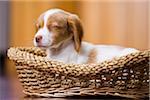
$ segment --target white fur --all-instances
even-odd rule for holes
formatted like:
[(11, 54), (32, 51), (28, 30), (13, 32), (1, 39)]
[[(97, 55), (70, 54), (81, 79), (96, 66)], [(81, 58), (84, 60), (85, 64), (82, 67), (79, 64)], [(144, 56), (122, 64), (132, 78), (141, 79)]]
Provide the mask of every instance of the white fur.
[[(71, 42), (64, 48), (62, 48), (61, 52), (60, 52), (57, 54), (53, 54), (49, 48), (47, 48), (47, 52), (48, 56), (47, 57), (51, 59), (53, 59), (67, 63), (75, 63), (80, 64), (87, 63), (87, 62), (89, 58), (90, 51), (94, 49), (96, 50), (96, 55), (97, 55), (95, 59), (96, 62), (95, 63), (101, 62), (107, 60), (114, 59), (112, 58), (123, 56), (133, 52), (135, 52), (139, 51), (133, 48), (124, 48), (119, 46), (107, 45), (94, 45), (86, 42), (82, 42), (81, 49), (79, 53), (77, 53), (74, 47), (74, 46), (73, 42)], [(42, 46), (50, 46), (52, 40), (53, 40), (51, 36), (51, 32), (49, 32), (47, 27), (46, 26), (47, 21), (49, 16), (60, 10), (58, 9), (54, 9), (50, 10), (49, 9), (46, 13), (45, 11), (44, 22), (44, 27), (37, 32), (35, 36), (36, 37), (38, 35), (42, 35), (42, 43), (41, 41)], [(34, 38), (34, 45), (37, 46), (37, 45)]]

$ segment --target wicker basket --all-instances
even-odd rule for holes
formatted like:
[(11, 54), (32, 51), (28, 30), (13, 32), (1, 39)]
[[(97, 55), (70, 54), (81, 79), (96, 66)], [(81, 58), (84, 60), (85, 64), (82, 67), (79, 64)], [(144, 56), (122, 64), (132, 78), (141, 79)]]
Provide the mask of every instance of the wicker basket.
[(130, 54), (110, 61), (105, 61), (101, 63), (93, 64), (64, 64), (64, 63), (53, 60), (49, 60), (45, 57), (46, 55), (43, 49), (32, 47), (18, 47), (16, 48), (10, 48), (8, 51), (8, 57), (15, 62), (16, 68), (20, 82), (21, 82), (24, 89), (23, 92), (27, 95), (33, 96), (48, 97), (62, 97), (80, 95), (109, 95), (125, 97), (132, 98), (139, 98), (148, 97), (149, 95), (149, 55), (150, 51), (148, 50)]

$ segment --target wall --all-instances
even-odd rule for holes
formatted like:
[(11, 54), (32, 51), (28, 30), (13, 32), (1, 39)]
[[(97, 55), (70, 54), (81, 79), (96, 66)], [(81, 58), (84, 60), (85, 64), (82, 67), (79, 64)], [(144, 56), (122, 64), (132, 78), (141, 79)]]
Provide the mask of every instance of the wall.
[(131, 0), (129, 1), (123, 1), (119, 0), (115, 2), (116, 1), (102, 1), (101, 2), (97, 1), (91, 2), (92, 1), (86, 2), (82, 2), (82, 6), (83, 10), (82, 14), (85, 28), (85, 39), (91, 42), (97, 43), (112, 44), (116, 44), (126, 46), (133, 47), (137, 48), (141, 50), (146, 49), (148, 49), (148, 1), (145, 0), (141, 1), (140, 0), (136, 1)]

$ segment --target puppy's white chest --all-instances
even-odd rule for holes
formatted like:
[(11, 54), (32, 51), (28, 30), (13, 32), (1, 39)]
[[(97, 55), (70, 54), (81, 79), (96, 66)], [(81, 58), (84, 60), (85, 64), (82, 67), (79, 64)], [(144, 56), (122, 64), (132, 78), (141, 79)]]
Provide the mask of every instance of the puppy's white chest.
[(47, 58), (52, 59), (56, 59), (54, 60), (60, 61), (66, 63), (79, 63), (79, 61), (83, 61), (84, 60), (80, 60), (84, 58), (80, 55), (78, 55), (78, 54), (74, 49), (73, 45), (70, 45), (68, 46), (67, 47), (62, 49), (60, 52), (53, 54), (54, 53), (49, 50), (51, 49), (47, 49)]
[(75, 58), (71, 56), (73, 56), (73, 55), (69, 53), (62, 53), (60, 54), (55, 55), (51, 54), (46, 56), (50, 59), (54, 59), (58, 61), (60, 61), (66, 63), (71, 63), (69, 62), (76, 60), (71, 58)]

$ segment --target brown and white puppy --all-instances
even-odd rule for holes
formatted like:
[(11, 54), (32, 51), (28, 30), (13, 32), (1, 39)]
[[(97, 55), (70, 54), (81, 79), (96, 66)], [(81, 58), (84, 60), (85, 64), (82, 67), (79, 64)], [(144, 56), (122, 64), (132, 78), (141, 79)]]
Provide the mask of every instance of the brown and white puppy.
[(34, 45), (40, 47), (45, 47), (47, 51), (47, 57), (51, 59), (55, 59), (66, 63), (75, 63), (79, 64), (88, 63), (96, 63), (101, 62), (105, 60), (109, 60), (114, 58), (129, 54), (130, 53), (139, 51), (133, 48), (124, 48), (119, 46), (107, 45), (94, 45), (90, 43), (84, 42), (82, 41), (83, 33), (83, 28), (80, 20), (77, 15), (73, 14), (70, 13), (60, 9), (51, 9), (41, 14), (37, 21), (36, 26), (36, 34), (34, 38)]

